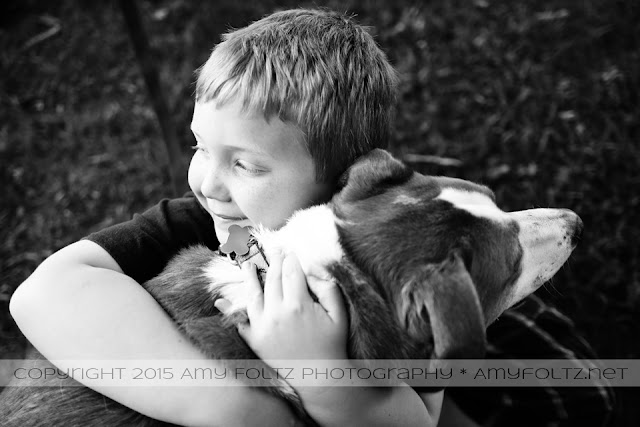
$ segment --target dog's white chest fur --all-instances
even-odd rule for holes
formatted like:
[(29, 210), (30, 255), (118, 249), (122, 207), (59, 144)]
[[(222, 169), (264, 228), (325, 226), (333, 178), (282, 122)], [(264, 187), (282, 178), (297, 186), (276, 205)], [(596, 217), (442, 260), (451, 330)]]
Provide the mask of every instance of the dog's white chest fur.
[[(328, 205), (320, 205), (296, 212), (282, 228), (276, 231), (263, 228), (259, 228), (253, 231), (254, 236), (258, 241), (269, 260), (278, 252), (295, 254), (299, 260), (303, 270), (307, 276), (313, 276), (323, 279), (330, 279), (326, 268), (335, 262), (339, 262), (343, 255), (336, 227), (336, 218)], [(245, 309), (250, 298), (249, 287), (245, 285), (242, 271), (236, 264), (225, 258), (216, 257), (205, 267), (204, 272), (210, 282), (209, 289), (211, 293), (217, 293), (230, 302), (231, 306), (224, 312), (228, 314)]]

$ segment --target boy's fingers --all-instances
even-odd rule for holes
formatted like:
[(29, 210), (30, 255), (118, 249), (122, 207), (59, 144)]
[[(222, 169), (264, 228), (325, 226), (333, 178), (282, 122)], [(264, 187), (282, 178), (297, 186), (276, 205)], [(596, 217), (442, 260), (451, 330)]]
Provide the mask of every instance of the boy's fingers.
[(308, 290), (307, 281), (304, 273), (297, 257), (293, 254), (288, 254), (284, 259), (282, 269), (282, 278), (283, 300), (296, 305), (306, 303), (311, 303), (312, 300)]
[(245, 284), (249, 287), (248, 291), (250, 295), (254, 295), (259, 293), (263, 294), (257, 274), (256, 266), (252, 262), (248, 261), (243, 263), (241, 267), (245, 277)]
[(239, 323), (237, 326), (237, 330), (241, 338), (246, 342), (250, 341), (251, 331), (250, 322), (243, 322), (243, 323)]
[(264, 307), (276, 307), (281, 303), (283, 294), (282, 289), (282, 269), (283, 257), (281, 253), (276, 253), (270, 260), (270, 266), (267, 271), (264, 289)]
[(231, 302), (223, 298), (219, 298), (214, 302), (214, 306), (223, 314), (226, 314), (227, 310), (231, 307)]
[[(231, 306), (232, 305), (230, 301), (223, 298), (219, 298), (214, 302), (214, 306), (223, 314), (226, 314)], [(239, 323), (236, 325), (239, 335), (246, 341), (248, 336), (250, 335), (250, 325), (249, 321)], [(248, 306), (247, 311), (248, 316), (251, 318), (249, 307)]]
[(325, 280), (312, 276), (308, 276), (307, 281), (310, 289), (316, 296), (320, 304), (332, 319), (337, 323), (342, 323), (346, 324), (348, 320), (348, 315), (342, 293), (339, 287), (334, 280)]

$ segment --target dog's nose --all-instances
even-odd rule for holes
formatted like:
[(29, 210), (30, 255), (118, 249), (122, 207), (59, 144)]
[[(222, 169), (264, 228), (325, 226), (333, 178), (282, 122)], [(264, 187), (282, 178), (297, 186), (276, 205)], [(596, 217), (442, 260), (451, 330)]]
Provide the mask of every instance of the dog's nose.
[(584, 228), (583, 222), (579, 216), (575, 215), (575, 221), (573, 229), (573, 232), (571, 236), (571, 244), (575, 247), (580, 239)]
[(579, 218), (581, 217), (576, 217), (576, 221), (572, 236), (571, 237), (571, 242), (573, 246), (576, 246), (582, 234), (584, 226), (583, 225), (583, 221)]

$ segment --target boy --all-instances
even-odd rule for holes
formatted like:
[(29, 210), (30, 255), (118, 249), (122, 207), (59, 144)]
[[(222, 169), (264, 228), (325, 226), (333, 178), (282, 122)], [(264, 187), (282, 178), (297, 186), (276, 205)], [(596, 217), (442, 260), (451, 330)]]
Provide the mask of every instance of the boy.
[[(230, 225), (280, 227), (296, 209), (329, 200), (339, 176), (356, 157), (387, 144), (396, 83), (394, 71), (369, 34), (349, 19), (337, 13), (314, 10), (295, 10), (275, 13), (247, 27), (227, 34), (199, 73), (192, 129), (198, 145), (189, 169), (189, 183), (194, 195), (164, 202), (128, 222), (91, 235), (51, 256), (18, 288), (11, 301), (11, 312), (23, 332), (48, 359), (58, 361), (59, 368), (72, 368), (69, 359), (203, 359), (202, 355), (185, 339), (154, 300), (138, 284), (156, 275), (179, 249), (201, 242), (214, 249), (227, 240)], [(262, 358), (346, 358), (346, 317), (338, 289), (327, 282), (308, 282), (318, 292), (324, 311), (311, 304), (305, 280), (295, 259), (274, 259), (268, 273), (260, 324), (271, 327), (243, 329), (242, 335)], [(182, 389), (164, 388), (141, 390), (137, 388), (97, 388), (100, 392), (146, 415), (170, 422), (189, 425), (286, 424), (293, 418), (284, 403), (256, 389), (243, 387)], [(327, 393), (320, 389), (298, 390), (310, 415), (322, 425), (436, 425), (443, 393), (418, 394), (407, 386), (390, 389), (338, 387)], [(215, 369), (216, 361), (202, 361)], [(58, 331), (54, 341), (50, 331)]]

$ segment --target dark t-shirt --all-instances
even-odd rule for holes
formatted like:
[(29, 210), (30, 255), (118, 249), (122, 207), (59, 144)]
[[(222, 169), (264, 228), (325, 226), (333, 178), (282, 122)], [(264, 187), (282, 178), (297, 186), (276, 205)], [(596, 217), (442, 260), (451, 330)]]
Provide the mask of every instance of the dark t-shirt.
[(96, 243), (105, 249), (119, 265), (125, 274), (142, 283), (159, 274), (171, 258), (181, 249), (201, 243), (214, 250), (218, 248), (219, 243), (215, 233), (213, 221), (192, 193), (187, 193), (184, 197), (176, 199), (164, 199), (154, 206), (141, 214), (135, 214), (132, 220), (112, 226), (91, 234), (85, 238)]

